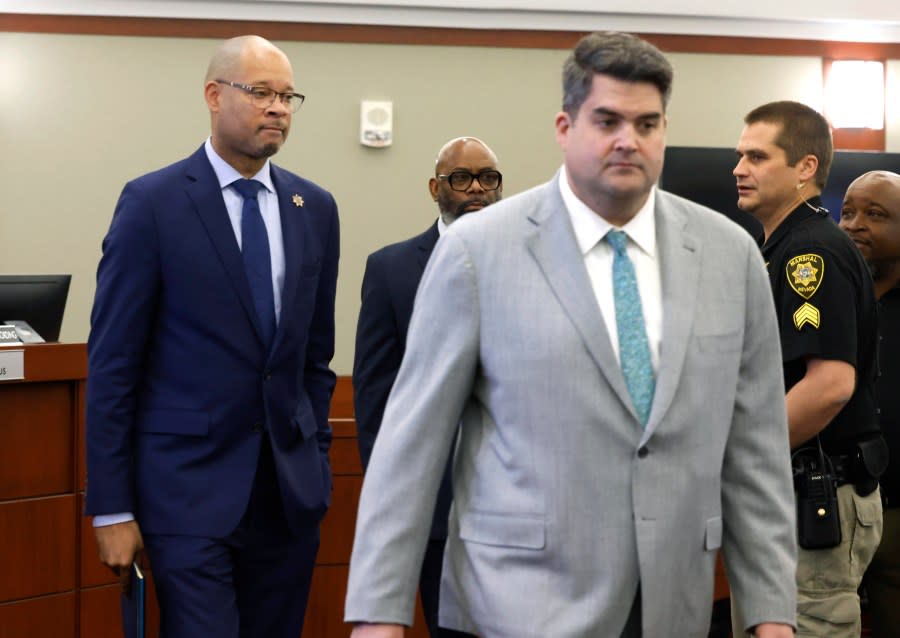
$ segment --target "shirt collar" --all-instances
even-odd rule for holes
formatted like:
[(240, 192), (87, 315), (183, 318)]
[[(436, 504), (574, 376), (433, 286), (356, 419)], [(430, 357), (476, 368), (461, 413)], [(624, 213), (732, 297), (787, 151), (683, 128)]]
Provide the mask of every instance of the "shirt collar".
[(446, 231), (448, 229), (448, 225), (444, 222), (442, 217), (439, 214), (437, 222), (439, 237), (443, 235)]
[(813, 196), (804, 203), (802, 202), (786, 216), (769, 237), (764, 242), (762, 247), (763, 253), (769, 253), (772, 249), (783, 237), (787, 236), (788, 232), (797, 225), (807, 220), (820, 214), (817, 210), (821, 210), (822, 203), (820, 196)]
[[(217, 154), (211, 143), (211, 138), (207, 138), (204, 146), (208, 160), (212, 166), (222, 190), (238, 179), (243, 179), (243, 176), (233, 167)], [(275, 189), (271, 177), (269, 159), (265, 163), (258, 173), (251, 178), (251, 179), (261, 182), (268, 191), (274, 193)]]
[(633, 218), (621, 228), (615, 227), (593, 211), (575, 195), (568, 183), (565, 166), (562, 166), (559, 173), (559, 186), (561, 194), (571, 220), (577, 242), (583, 256), (588, 254), (594, 247), (610, 230), (623, 230), (639, 248), (651, 257), (655, 258), (656, 254), (655, 211), (656, 187), (652, 186), (650, 194), (645, 203)]

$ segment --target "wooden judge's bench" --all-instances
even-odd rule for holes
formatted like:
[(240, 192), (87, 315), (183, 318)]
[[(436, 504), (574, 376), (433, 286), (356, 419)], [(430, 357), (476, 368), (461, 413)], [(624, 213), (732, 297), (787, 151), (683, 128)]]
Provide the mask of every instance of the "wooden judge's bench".
[[(85, 484), (84, 445), (84, 406), (87, 360), (85, 344), (39, 344), (0, 347), (0, 358), (18, 350), (24, 360), (24, 379), (0, 380), (0, 638), (121, 638), (120, 595), (116, 577), (99, 562), (90, 521), (82, 515)], [(362, 475), (357, 447), (350, 378), (340, 377), (331, 406), (330, 419), (334, 435), (330, 456), (334, 479), (333, 503), (324, 521), (310, 599), (302, 638), (336, 638), (349, 636), (350, 628), (341, 620)], [(147, 638), (157, 638), (159, 619), (149, 566), (144, 563), (147, 576)], [(413, 629), (406, 631), (406, 638), (428, 638), (419, 605)], [(716, 599), (728, 595), (723, 574), (717, 573)]]
[[(0, 638), (121, 638), (119, 586), (114, 575), (99, 562), (90, 521), (82, 515), (85, 484), (84, 443), (84, 408), (87, 359), (85, 344), (38, 344), (0, 347), (0, 357), (18, 350), (24, 359), (24, 379), (0, 380)], [(330, 420), (335, 434), (330, 456), (334, 477), (332, 506), (322, 526), (322, 539), (302, 638), (348, 637), (350, 628), (342, 622), (345, 590), (362, 474), (357, 449), (350, 380), (340, 378), (332, 404)], [(158, 613), (152, 585), (152, 573), (147, 569), (147, 638), (158, 636)], [(409, 638), (426, 638), (425, 625), (419, 610), (415, 629), (406, 633)]]

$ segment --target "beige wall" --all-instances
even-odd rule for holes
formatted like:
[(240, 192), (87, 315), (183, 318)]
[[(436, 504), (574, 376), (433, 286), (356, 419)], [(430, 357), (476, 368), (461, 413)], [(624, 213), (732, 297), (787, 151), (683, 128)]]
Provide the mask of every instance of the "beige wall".
[[(308, 97), (276, 162), (317, 182), (335, 193), (342, 218), (342, 255), (337, 304), (337, 352), (333, 366), (339, 374), (350, 374), (360, 284), (367, 253), (420, 231), (433, 221), (436, 211), (426, 189), (435, 152), (446, 139), (464, 134), (482, 136), (499, 155), (507, 196), (548, 179), (561, 161), (551, 125), (560, 100), (559, 69), (566, 51), (462, 47), (305, 43), (279, 43), (294, 62), (296, 85)], [(101, 240), (124, 181), (189, 154), (203, 141), (209, 128), (201, 90), (207, 60), (217, 41), (198, 39), (146, 38), (0, 33), (0, 51), (4, 80), (0, 85), (0, 184), (4, 193), (0, 223), (0, 273), (71, 272), (74, 276), (61, 339), (80, 342), (87, 337), (94, 276)], [(677, 82), (670, 110), (669, 144), (733, 146), (745, 111), (770, 99), (811, 99), (822, 77), (818, 58), (673, 54)], [(368, 149), (358, 144), (359, 102), (364, 99), (388, 99), (394, 102), (394, 146), (387, 149)], [(887, 150), (900, 151), (900, 114), (889, 122)], [(894, 61), (889, 70), (895, 102), (900, 80), (900, 62)]]

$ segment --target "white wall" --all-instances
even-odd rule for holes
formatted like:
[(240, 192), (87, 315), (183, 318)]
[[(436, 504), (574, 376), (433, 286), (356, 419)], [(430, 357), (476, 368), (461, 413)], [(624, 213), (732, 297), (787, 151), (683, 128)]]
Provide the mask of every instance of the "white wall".
[[(368, 252), (417, 233), (433, 221), (437, 211), (426, 190), (436, 150), (450, 137), (473, 134), (486, 140), (499, 155), (507, 196), (548, 179), (561, 162), (551, 123), (560, 103), (560, 67), (568, 51), (531, 49), (279, 42), (293, 62), (297, 87), (309, 97), (295, 119), (290, 138), (275, 161), (318, 182), (336, 194), (342, 221), (342, 256), (337, 305), (337, 351), (334, 368), (341, 374), (350, 374), (361, 277)], [(199, 39), (0, 33), (0, 50), (4, 79), (0, 86), (0, 184), (4, 193), (0, 223), (0, 273), (71, 272), (74, 277), (61, 338), (70, 342), (86, 340), (99, 246), (124, 181), (190, 154), (208, 134), (208, 119), (202, 99), (202, 81), (208, 59), (218, 41)], [(669, 144), (734, 146), (745, 111), (770, 99), (808, 99), (822, 78), (817, 58), (726, 55), (672, 54), (677, 79), (669, 114)], [(395, 146), (381, 150), (362, 147), (358, 142), (359, 102), (364, 99), (393, 99)], [(900, 111), (897, 107), (900, 61), (891, 62), (893, 106), (888, 132), (888, 150), (900, 151)]]

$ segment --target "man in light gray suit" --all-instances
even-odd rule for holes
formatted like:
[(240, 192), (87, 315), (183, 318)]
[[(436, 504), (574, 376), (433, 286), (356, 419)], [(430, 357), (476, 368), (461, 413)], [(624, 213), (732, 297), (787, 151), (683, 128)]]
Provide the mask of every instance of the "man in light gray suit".
[(708, 631), (716, 551), (723, 550), (732, 591), (760, 638), (788, 638), (795, 620), (795, 528), (778, 334), (764, 263), (752, 238), (723, 216), (654, 188), (662, 166), (672, 69), (663, 55), (649, 43), (623, 33), (597, 33), (582, 38), (563, 67), (564, 102), (554, 124), (565, 163), (551, 182), (493, 205), (491, 214), (461, 219), (437, 244), (418, 291), (403, 362), (389, 400), (363, 488), (346, 600), (346, 620), (355, 623), (353, 638), (400, 637), (413, 618), (415, 587), (442, 470), (459, 424), (459, 439), (453, 458), (453, 495), (441, 593), (440, 625), (483, 638), (705, 637)]

